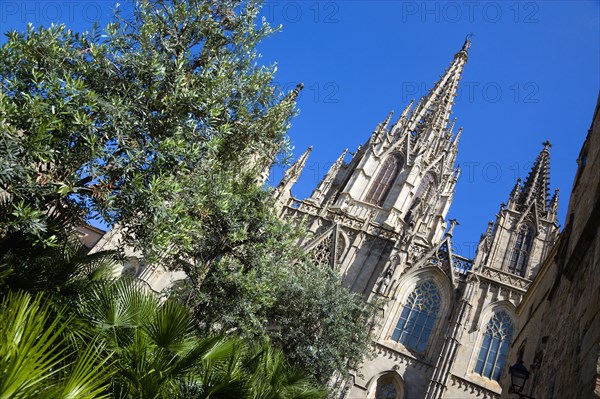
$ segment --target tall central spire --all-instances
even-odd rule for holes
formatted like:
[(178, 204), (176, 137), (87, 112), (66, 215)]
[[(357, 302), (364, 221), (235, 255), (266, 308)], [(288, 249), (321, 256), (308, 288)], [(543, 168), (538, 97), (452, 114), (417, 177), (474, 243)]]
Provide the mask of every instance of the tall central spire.
[(466, 63), (471, 42), (468, 36), (462, 47), (454, 56), (451, 63), (432, 88), (413, 109), (414, 101), (403, 111), (395, 122), (391, 123), (393, 114), (389, 113), (385, 119), (377, 125), (367, 141), (353, 156), (348, 164), (344, 163), (345, 153), (340, 157), (334, 166), (311, 196), (310, 203), (344, 213), (366, 223), (371, 223), (400, 234), (410, 230), (412, 236), (418, 237), (421, 245), (430, 246), (440, 241), (446, 228), (445, 218), (451, 204), (459, 172), (455, 164), (460, 133), (453, 132), (454, 122), (448, 123), (463, 70)]
[(465, 65), (468, 59), (468, 51), (471, 45), (470, 37), (468, 35), (460, 51), (456, 53), (453, 60), (450, 65), (426, 96), (422, 97), (418, 104), (405, 125), (405, 131), (410, 131), (414, 137), (421, 145), (425, 146), (431, 143), (434, 139), (439, 137), (446, 130), (454, 101), (457, 94), (458, 86)]

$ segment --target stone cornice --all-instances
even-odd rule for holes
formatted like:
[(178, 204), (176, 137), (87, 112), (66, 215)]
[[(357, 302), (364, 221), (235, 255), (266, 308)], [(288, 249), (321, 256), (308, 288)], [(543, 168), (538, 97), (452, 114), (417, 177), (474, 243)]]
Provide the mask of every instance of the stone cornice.
[(392, 359), (396, 362), (401, 364), (405, 364), (408, 366), (414, 367), (421, 370), (426, 371), (433, 368), (431, 364), (407, 354), (403, 353), (396, 349), (390, 347), (381, 342), (377, 342), (373, 344), (375, 352), (379, 355)]
[(451, 373), (451, 385), (463, 390), (464, 392), (469, 394), (469, 397), (473, 397), (471, 395), (475, 394), (477, 398), (488, 399), (500, 399), (500, 394), (489, 389), (483, 387), (477, 384), (455, 375)]
[(484, 266), (479, 270), (473, 273), (477, 276), (483, 279), (496, 283), (498, 283), (521, 294), (525, 294), (531, 284), (531, 280), (526, 279), (503, 271), (485, 266)]
[(288, 211), (292, 211), (307, 215), (318, 217), (323, 217), (324, 219), (336, 222), (342, 225), (356, 230), (361, 231), (378, 238), (394, 241), (398, 239), (398, 233), (393, 230), (385, 228), (372, 222), (359, 219), (331, 209), (331, 208), (326, 209), (325, 214), (322, 214), (322, 208), (309, 202), (292, 198), (289, 203), (285, 208)]

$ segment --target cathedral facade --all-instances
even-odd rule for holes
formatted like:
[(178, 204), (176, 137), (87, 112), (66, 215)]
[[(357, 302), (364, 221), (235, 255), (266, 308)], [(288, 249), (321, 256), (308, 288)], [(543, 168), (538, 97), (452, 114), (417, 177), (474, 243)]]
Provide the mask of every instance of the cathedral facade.
[(289, 220), (305, 220), (311, 234), (300, 244), (311, 253), (316, 262), (339, 270), (345, 286), (370, 301), (380, 297), (382, 305), (374, 332), (374, 357), (366, 360), (350, 380), (341, 379), (334, 382), (339, 398), (401, 399), (406, 398), (499, 398), (502, 390), (499, 382), (508, 369), (507, 354), (516, 334), (517, 308), (558, 237), (559, 231), (557, 223), (558, 193), (549, 196), (549, 171), (550, 143), (545, 143), (525, 181), (518, 180), (497, 214), (482, 235), (473, 260), (454, 253), (453, 238), (456, 221), (446, 219), (460, 171), (455, 165), (461, 130), (454, 131), (456, 119), (450, 120), (454, 98), (467, 60), (470, 43), (468, 38), (437, 83), (416, 105), (412, 102), (394, 122), (391, 115), (377, 126), (366, 142), (351, 154), (344, 151), (309, 197), (303, 200), (292, 198), (290, 189), (298, 178), (310, 152), (310, 147), (286, 172), (274, 193), (280, 217)]
[[(557, 223), (558, 189), (550, 194), (550, 142), (544, 142), (525, 181), (518, 180), (481, 236), (474, 260), (456, 253), (453, 241), (456, 220), (446, 220), (461, 170), (455, 165), (461, 132), (450, 115), (470, 46), (468, 38), (438, 82), (418, 103), (411, 102), (395, 121), (390, 114), (354, 153), (343, 152), (311, 194), (304, 201), (292, 197), (291, 188), (298, 179), (309, 156), (311, 147), (288, 169), (273, 192), (278, 216), (289, 221), (303, 221), (309, 232), (300, 244), (311, 254), (316, 264), (338, 270), (346, 287), (368, 300), (381, 304), (373, 329), (373, 354), (348, 378), (334, 378), (331, 383), (336, 399), (505, 398), (523, 397), (552, 398), (600, 397), (600, 174), (600, 97), (593, 122), (578, 161), (579, 165), (570, 199), (566, 227), (561, 234)], [(146, 265), (141, 254), (120, 245), (122, 231), (118, 226), (105, 234), (92, 228), (79, 229), (82, 240), (92, 253), (105, 249), (123, 248), (126, 260), (118, 273), (138, 276), (156, 293), (187, 277), (182, 271), (168, 271), (159, 265)], [(507, 389), (513, 384), (508, 372), (511, 364), (527, 367), (531, 376), (517, 394)]]

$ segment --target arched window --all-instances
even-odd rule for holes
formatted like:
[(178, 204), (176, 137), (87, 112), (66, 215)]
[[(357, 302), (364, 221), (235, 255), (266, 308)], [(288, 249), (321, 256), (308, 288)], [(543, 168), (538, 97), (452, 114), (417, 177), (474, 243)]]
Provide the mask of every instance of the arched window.
[(124, 277), (135, 277), (139, 274), (140, 264), (140, 263), (137, 257), (129, 257), (124, 260), (123, 265), (121, 272), (121, 276)]
[[(399, 399), (403, 397), (404, 389), (403, 383), (399, 377), (393, 373), (387, 373), (377, 379), (374, 397), (376, 399)], [(374, 396), (369, 395), (370, 398)]]
[(382, 384), (378, 384), (376, 392), (375, 399), (396, 399), (397, 397), (397, 392), (395, 386), (390, 382)]
[(499, 381), (508, 351), (514, 328), (512, 320), (506, 311), (501, 311), (494, 314), (488, 322), (476, 365), (475, 372), (483, 376), (494, 380)]
[(527, 224), (522, 224), (519, 229), (513, 250), (509, 266), (509, 272), (522, 276), (526, 275), (525, 274), (527, 264), (531, 247), (533, 235), (533, 227)]
[(403, 344), (407, 347), (415, 350), (419, 352), (423, 352), (427, 345), (439, 311), (441, 300), (439, 290), (433, 281), (428, 280), (418, 284), (410, 295), (402, 311), (400, 318), (392, 335), (391, 339)]
[(371, 186), (365, 198), (365, 202), (380, 206), (382, 206), (402, 166), (402, 158), (397, 154), (393, 154), (386, 159)]

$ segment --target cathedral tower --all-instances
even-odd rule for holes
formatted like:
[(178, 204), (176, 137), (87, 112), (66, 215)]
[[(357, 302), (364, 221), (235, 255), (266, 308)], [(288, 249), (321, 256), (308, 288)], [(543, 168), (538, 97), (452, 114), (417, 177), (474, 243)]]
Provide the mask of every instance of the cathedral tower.
[(487, 269), (491, 269), (490, 273), (497, 273), (508, 274), (528, 280), (532, 280), (546, 255), (557, 238), (558, 231), (557, 220), (558, 198), (558, 190), (549, 198), (549, 154), (550, 143), (546, 141), (524, 183), (519, 178), (506, 203), (502, 203), (495, 222), (490, 222), (487, 230), (480, 240), (475, 261), (475, 269), (482, 273)]
[(546, 142), (524, 183), (519, 181), (482, 237), (474, 261), (453, 252), (452, 241), (458, 221), (446, 219), (460, 171), (455, 165), (461, 131), (454, 132), (456, 118), (450, 121), (453, 104), (471, 43), (468, 38), (438, 82), (416, 105), (412, 101), (393, 123), (391, 113), (374, 130), (365, 143), (354, 152), (346, 164), (347, 151), (343, 152), (307, 200), (296, 200), (291, 195), (290, 188), (298, 178), (310, 151), (305, 152), (289, 170), (273, 193), (281, 218), (305, 220), (310, 234), (301, 245), (312, 254), (315, 263), (338, 270), (346, 287), (363, 295), (366, 300), (382, 299), (381, 317), (374, 332), (375, 358), (366, 361), (351, 381), (336, 381), (340, 398), (374, 398), (401, 399), (407, 397), (435, 399), (444, 398), (498, 398), (501, 390), (498, 382), (503, 371), (508, 346), (513, 338), (515, 307), (519, 304), (544, 258), (558, 236), (557, 216), (558, 196), (548, 197), (550, 144)]
[(414, 106), (414, 100), (405, 109), (395, 123), (391, 124), (392, 112), (382, 123), (378, 124), (369, 138), (354, 154), (349, 164), (342, 164), (343, 157), (336, 162), (308, 200), (318, 206), (326, 206), (343, 211), (347, 215), (361, 219), (371, 216), (374, 222), (398, 233), (409, 227), (413, 230), (423, 243), (430, 245), (440, 240), (445, 229), (444, 218), (450, 205), (459, 171), (454, 167), (460, 133), (454, 133), (455, 120), (449, 123), (449, 119), (463, 69), (468, 58), (469, 40), (467, 40), (449, 67), (430, 91)]
[[(392, 113), (376, 127), (365, 143), (354, 152), (346, 164), (347, 151), (343, 152), (310, 196), (302, 202), (291, 198), (287, 178), (274, 193), (282, 218), (308, 216), (310, 230), (314, 237), (302, 245), (314, 252), (316, 259), (338, 269), (343, 276), (345, 285), (368, 298), (380, 292), (386, 292), (392, 287), (393, 281), (402, 270), (397, 267), (414, 261), (441, 241), (447, 226), (445, 218), (453, 198), (455, 186), (460, 172), (455, 163), (461, 130), (454, 131), (456, 119), (449, 121), (471, 41), (467, 39), (444, 73), (429, 92), (415, 105), (414, 100), (404, 110), (396, 121), (392, 121)], [(291, 169), (296, 177), (299, 171), (296, 164)], [(298, 163), (305, 163), (304, 154)]]

